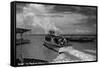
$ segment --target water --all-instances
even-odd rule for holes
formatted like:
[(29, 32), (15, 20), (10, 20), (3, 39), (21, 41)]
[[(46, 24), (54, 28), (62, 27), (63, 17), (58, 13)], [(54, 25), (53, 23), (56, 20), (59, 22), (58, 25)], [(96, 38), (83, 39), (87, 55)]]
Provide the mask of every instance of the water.
[[(22, 53), (23, 58), (32, 58), (44, 60), (52, 62), (52, 60), (56, 59), (59, 54), (58, 53), (51, 50), (42, 45), (43, 44), (44, 36), (45, 35), (24, 35), (23, 38), (26, 39), (30, 40), (30, 43), (28, 44), (22, 45)], [(72, 43), (72, 47), (77, 50), (90, 54), (94, 56), (96, 56), (96, 46), (96, 42), (90, 42), (84, 43), (74, 42), (70, 42), (71, 45)], [(21, 46), (17, 46), (16, 51), (17, 49), (17, 53), (15, 54), (17, 54), (17, 58), (19, 58), (21, 53), (21, 49), (20, 51), (21, 47)], [(76, 58), (72, 55), (66, 54), (68, 55), (66, 56), (70, 56)], [(60, 51), (59, 50), (59, 49), (56, 48), (56, 50)], [(91, 52), (94, 51), (95, 51), (95, 52)]]

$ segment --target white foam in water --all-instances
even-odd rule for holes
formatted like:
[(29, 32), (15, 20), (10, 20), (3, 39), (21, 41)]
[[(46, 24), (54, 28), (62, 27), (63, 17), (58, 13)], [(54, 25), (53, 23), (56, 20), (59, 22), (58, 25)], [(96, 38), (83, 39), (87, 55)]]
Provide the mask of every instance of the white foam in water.
[[(68, 57), (68, 59), (65, 54), (61, 54), (58, 56), (57, 57), (54, 61), (55, 62), (59, 62), (57, 63), (62, 62), (72, 62), (85, 61), (94, 61), (96, 57), (94, 55), (88, 54), (84, 52), (77, 50), (72, 47), (65, 47), (67, 48), (64, 47), (62, 48), (61, 49), (60, 47), (59, 52), (65, 52), (69, 53), (69, 54), (74, 56), (75, 57), (79, 58), (81, 60), (70, 60), (72, 59)], [(65, 57), (66, 57), (66, 58), (65, 59)]]
[[(64, 53), (63, 54), (59, 54), (61, 55), (57, 56), (56, 60), (55, 58), (54, 61), (64, 60), (66, 56)], [(70, 60), (69, 56), (68, 58), (67, 56), (66, 60)]]
[(90, 61), (95, 59), (95, 57), (93, 55), (87, 54), (83, 52), (77, 50), (73, 50), (70, 52), (69, 53), (74, 56), (79, 58), (80, 59), (84, 61)]
[(92, 50), (86, 49), (87, 50), (83, 50), (85, 51), (93, 53), (96, 53), (96, 50)]
[(63, 53), (64, 54), (59, 54), (61, 55), (57, 56), (57, 58), (53, 60), (54, 61), (49, 63), (57, 63), (70, 62), (77, 62), (81, 60), (73, 60), (69, 57), (67, 56)]

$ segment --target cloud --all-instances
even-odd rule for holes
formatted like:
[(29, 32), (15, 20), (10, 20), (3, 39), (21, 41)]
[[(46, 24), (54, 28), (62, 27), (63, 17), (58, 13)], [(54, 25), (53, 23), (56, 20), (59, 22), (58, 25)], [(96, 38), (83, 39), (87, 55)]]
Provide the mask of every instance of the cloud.
[[(48, 17), (40, 17), (46, 14), (48, 14), (48, 13), (51, 8), (50, 6), (49, 9), (43, 5), (39, 4), (29, 4), (28, 6), (23, 8), (23, 13), (22, 13), (24, 17), (23, 21), (24, 19), (24, 24), (25, 24), (25, 20), (27, 21), (26, 25), (28, 22), (28, 24), (33, 25), (33, 27), (36, 26), (41, 27), (45, 32), (45, 33), (49, 31), (50, 30), (59, 30), (59, 28), (57, 28), (53, 22), (50, 22), (50, 18)], [(30, 22), (31, 20), (31, 24), (25, 19), (28, 18), (29, 16), (31, 18)], [(17, 17), (19, 17), (18, 15)], [(20, 23), (21, 23), (21, 22), (20, 21)]]
[[(59, 12), (52, 12), (55, 10), (55, 6), (53, 5), (49, 5), (33, 4), (28, 4), (28, 5), (23, 7), (23, 12), (19, 13), (17, 13), (17, 18), (16, 16), (17, 20), (17, 27), (30, 28), (34, 31), (33, 33), (39, 33), (41, 29), (44, 30), (40, 32), (45, 33), (43, 32), (47, 33), (49, 29), (50, 30), (54, 30), (61, 31), (64, 33), (73, 33), (71, 34), (75, 33), (77, 34), (84, 33), (90, 33), (94, 31), (95, 30), (91, 30), (95, 28), (88, 26), (86, 25), (90, 22), (88, 22), (89, 16), (79, 13), (68, 11), (66, 11), (62, 12), (64, 11), (57, 13)], [(36, 28), (35, 30), (33, 29)], [(79, 7), (78, 9), (80, 9)], [(36, 29), (37, 31), (35, 31)]]

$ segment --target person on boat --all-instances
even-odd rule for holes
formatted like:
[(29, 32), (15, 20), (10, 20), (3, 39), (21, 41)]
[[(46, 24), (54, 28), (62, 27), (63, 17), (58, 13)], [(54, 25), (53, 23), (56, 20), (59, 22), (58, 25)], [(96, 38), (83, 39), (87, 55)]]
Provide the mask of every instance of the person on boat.
[(62, 36), (60, 32), (56, 32), (52, 30), (51, 29), (45, 37), (45, 40), (48, 42), (54, 43), (59, 46), (64, 46), (64, 45), (66, 41), (66, 40), (63, 35)]
[(55, 37), (55, 31), (52, 30), (51, 29), (45, 37), (45, 41), (49, 42), (53, 42), (53, 38)]
[(65, 37), (59, 33), (55, 35), (57, 36), (54, 38), (55, 43), (59, 45), (60, 46), (64, 46), (66, 41)]

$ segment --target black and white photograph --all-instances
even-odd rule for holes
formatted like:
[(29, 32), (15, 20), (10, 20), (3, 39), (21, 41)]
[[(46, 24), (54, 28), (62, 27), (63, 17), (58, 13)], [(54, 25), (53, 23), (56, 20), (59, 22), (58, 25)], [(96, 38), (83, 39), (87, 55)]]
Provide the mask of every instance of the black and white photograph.
[(16, 2), (15, 7), (15, 22), (17, 22), (13, 24), (17, 24), (15, 26), (15, 48), (14, 46), (15, 58), (16, 66), (20, 66), (37, 65), (58, 64), (63, 63), (75, 63), (86, 62), (90, 62), (97, 61), (97, 6), (79, 5), (60, 4), (36, 3), (20, 2)]

